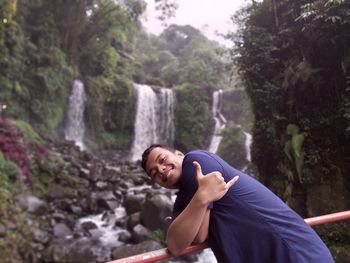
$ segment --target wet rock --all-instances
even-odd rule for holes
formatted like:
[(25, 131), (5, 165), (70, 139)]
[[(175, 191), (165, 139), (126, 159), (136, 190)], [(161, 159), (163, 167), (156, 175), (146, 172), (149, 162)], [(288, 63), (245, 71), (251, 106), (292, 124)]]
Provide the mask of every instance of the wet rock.
[(88, 178), (90, 175), (90, 170), (85, 168), (81, 168), (80, 170), (80, 174), (79, 175), (84, 178)]
[(40, 229), (35, 228), (31, 230), (33, 231), (32, 232), (34, 239), (35, 240), (40, 243), (43, 244), (47, 244), (49, 242), (50, 238), (50, 234), (46, 231), (44, 231)]
[(127, 226), (128, 229), (130, 230), (134, 228), (137, 224), (140, 224), (141, 216), (141, 212), (137, 212), (133, 214), (132, 214), (128, 217)]
[(107, 165), (103, 171), (103, 176), (104, 180), (108, 180), (108, 181), (113, 183), (117, 183), (121, 181), (121, 171), (120, 167), (109, 166)]
[(47, 261), (47, 262), (56, 263), (68, 263), (68, 259), (69, 249), (63, 245), (53, 244), (54, 245), (50, 245), (48, 249), (45, 252), (44, 256)]
[(133, 228), (132, 234), (133, 240), (137, 243), (148, 240), (154, 240), (155, 238), (152, 232), (148, 229), (142, 225), (140, 223)]
[(63, 199), (55, 200), (54, 202), (56, 210), (58, 207), (61, 210), (66, 211), (70, 211), (70, 207), (71, 207), (73, 201), (71, 200), (73, 199), (64, 198)]
[(2, 238), (6, 236), (7, 229), (6, 228), (3, 224), (0, 224), (0, 238)]
[(128, 215), (136, 212), (140, 212), (142, 209), (145, 202), (145, 194), (138, 194), (136, 195), (130, 194), (125, 198), (124, 205), (124, 206)]
[(74, 214), (79, 216), (82, 215), (83, 209), (80, 207), (76, 205), (71, 205), (70, 207), (70, 211), (74, 213)]
[(131, 241), (131, 237), (132, 237), (130, 233), (131, 232), (125, 231), (124, 231), (120, 233), (118, 239), (120, 241), (124, 243), (130, 242)]
[(120, 204), (120, 202), (116, 200), (108, 200), (107, 199), (106, 204), (109, 210), (115, 210)]
[(65, 224), (64, 223), (60, 223), (55, 225), (53, 230), (54, 232), (54, 236), (60, 238), (64, 238), (73, 234), (72, 230)]
[(27, 211), (31, 213), (40, 214), (44, 214), (47, 210), (47, 205), (45, 202), (34, 196), (20, 196), (17, 201), (22, 209)]
[(87, 232), (92, 229), (96, 229), (99, 227), (92, 221), (86, 221), (82, 223), (81, 222), (81, 226), (83, 230)]
[(77, 190), (59, 185), (50, 185), (48, 191), (48, 197), (52, 198), (50, 199), (70, 198), (74, 198), (78, 196), (78, 194)]
[(56, 212), (52, 214), (52, 218), (58, 220), (63, 221), (67, 218), (66, 217), (64, 214), (59, 212)]
[(144, 225), (148, 228), (152, 230), (161, 229), (165, 231), (168, 225), (165, 221), (165, 217), (171, 216), (173, 203), (167, 195), (163, 194), (156, 194), (146, 201), (141, 214), (141, 220)]
[(109, 184), (107, 183), (109, 182), (101, 181), (97, 181), (95, 185), (98, 190), (103, 190), (107, 189)]

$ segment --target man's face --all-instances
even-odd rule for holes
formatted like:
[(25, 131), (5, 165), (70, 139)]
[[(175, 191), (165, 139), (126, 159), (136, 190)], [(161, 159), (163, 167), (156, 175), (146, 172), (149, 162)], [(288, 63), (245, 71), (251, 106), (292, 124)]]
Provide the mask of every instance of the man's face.
[(182, 164), (184, 156), (180, 151), (173, 152), (166, 149), (159, 147), (155, 147), (150, 153), (146, 165), (146, 170), (147, 174), (151, 177), (151, 179), (161, 186), (170, 189), (178, 188), (177, 187), (181, 174), (182, 168)]

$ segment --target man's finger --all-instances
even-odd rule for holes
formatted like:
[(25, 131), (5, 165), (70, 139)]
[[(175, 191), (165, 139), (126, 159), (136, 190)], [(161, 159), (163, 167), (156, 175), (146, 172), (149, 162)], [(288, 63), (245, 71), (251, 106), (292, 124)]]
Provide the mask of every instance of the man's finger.
[(228, 183), (227, 181), (227, 185), (229, 188), (236, 183), (236, 182), (239, 178), (239, 176), (237, 176), (233, 177)]
[(193, 164), (195, 168), (196, 172), (196, 176), (198, 177), (202, 177), (203, 175), (202, 170), (200, 165), (197, 161), (193, 161)]

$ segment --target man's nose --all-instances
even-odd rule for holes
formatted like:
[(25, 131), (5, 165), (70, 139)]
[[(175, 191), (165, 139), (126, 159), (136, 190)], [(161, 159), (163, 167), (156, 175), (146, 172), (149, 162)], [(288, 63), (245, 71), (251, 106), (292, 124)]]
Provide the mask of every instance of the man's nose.
[(158, 168), (159, 173), (163, 173), (165, 169), (165, 165), (164, 164), (160, 164), (159, 163)]

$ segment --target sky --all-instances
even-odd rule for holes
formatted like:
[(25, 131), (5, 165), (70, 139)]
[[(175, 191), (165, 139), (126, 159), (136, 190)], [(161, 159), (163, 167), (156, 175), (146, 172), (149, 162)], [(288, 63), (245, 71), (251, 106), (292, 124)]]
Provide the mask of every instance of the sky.
[[(176, 12), (176, 17), (169, 20), (168, 24), (188, 25), (188, 24), (200, 30), (210, 39), (215, 40), (224, 45), (228, 46), (232, 43), (227, 42), (221, 37), (217, 36), (215, 32), (225, 33), (234, 30), (234, 26), (230, 20), (230, 16), (234, 14), (241, 6), (247, 3), (247, 0), (176, 0), (179, 6)], [(146, 0), (147, 4), (147, 8), (144, 19), (144, 25), (149, 32), (157, 35), (162, 32), (163, 28), (160, 21), (156, 19), (157, 14), (154, 8), (154, 0)]]

